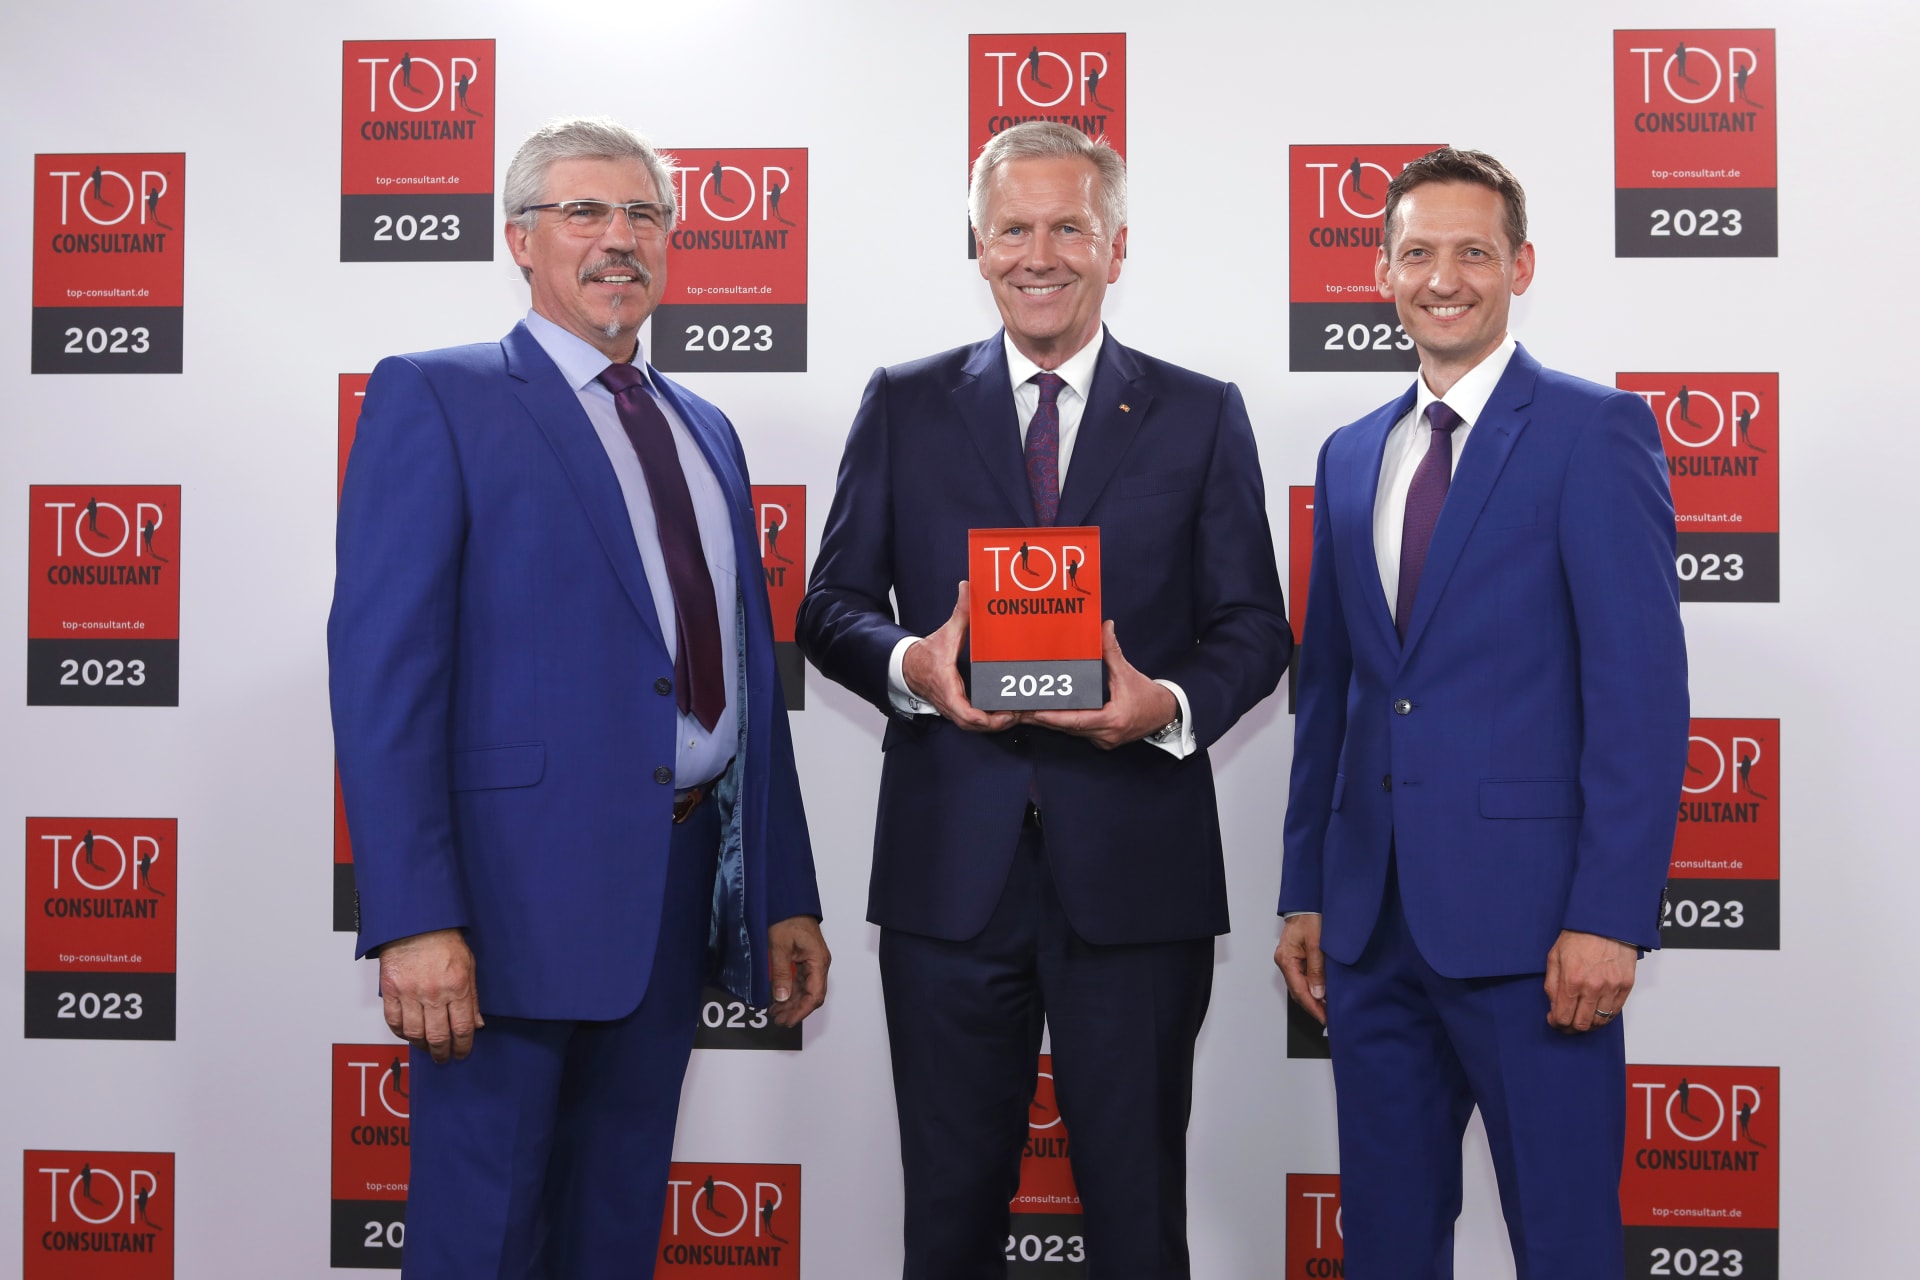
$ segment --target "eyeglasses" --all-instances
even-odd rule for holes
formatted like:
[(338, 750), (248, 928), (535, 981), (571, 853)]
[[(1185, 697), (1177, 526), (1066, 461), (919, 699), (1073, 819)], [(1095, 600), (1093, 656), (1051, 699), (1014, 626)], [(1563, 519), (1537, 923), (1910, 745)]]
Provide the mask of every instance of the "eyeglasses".
[(520, 213), (557, 209), (562, 226), (569, 234), (583, 238), (594, 238), (604, 234), (612, 224), (616, 211), (623, 212), (636, 239), (653, 240), (665, 234), (673, 210), (666, 204), (644, 201), (618, 204), (595, 200), (573, 200), (523, 206)]

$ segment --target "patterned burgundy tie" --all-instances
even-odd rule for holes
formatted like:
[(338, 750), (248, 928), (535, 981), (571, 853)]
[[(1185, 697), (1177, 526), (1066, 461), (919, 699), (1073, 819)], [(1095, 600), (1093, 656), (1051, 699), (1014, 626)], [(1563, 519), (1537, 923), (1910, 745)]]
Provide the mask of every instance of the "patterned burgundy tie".
[(1449, 489), (1452, 471), (1452, 431), (1465, 421), (1443, 401), (1435, 400), (1425, 412), (1432, 431), (1428, 451), (1417, 468), (1406, 498), (1400, 559), (1395, 623), (1400, 639), (1404, 643), (1435, 526)]
[(1025, 444), (1025, 464), (1032, 500), (1035, 524), (1050, 527), (1056, 522), (1059, 500), (1059, 413), (1057, 398), (1065, 382), (1057, 373), (1042, 371), (1029, 380), (1038, 385), (1040, 397), (1038, 406), (1029, 424)]
[(611, 364), (598, 378), (613, 391), (620, 422), (640, 462), (652, 505), (675, 611), (676, 636), (674, 678), (677, 707), (694, 716), (705, 729), (712, 731), (725, 707), (726, 697), (715, 590), (700, 540), (696, 514), (670, 426), (646, 387), (645, 375), (632, 364)]

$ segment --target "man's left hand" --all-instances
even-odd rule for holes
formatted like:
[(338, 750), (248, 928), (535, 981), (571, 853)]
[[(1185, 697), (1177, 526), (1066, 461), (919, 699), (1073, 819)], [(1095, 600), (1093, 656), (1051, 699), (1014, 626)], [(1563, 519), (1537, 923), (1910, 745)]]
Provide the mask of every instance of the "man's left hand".
[(1638, 952), (1632, 945), (1590, 933), (1563, 930), (1548, 956), (1545, 989), (1551, 1003), (1547, 1021), (1569, 1035), (1609, 1025), (1621, 1012), (1634, 984)]
[(1109, 701), (1097, 710), (1017, 712), (1019, 720), (1087, 739), (1105, 751), (1148, 737), (1173, 720), (1180, 706), (1172, 691), (1143, 675), (1128, 662), (1119, 645), (1113, 621), (1105, 621), (1103, 631), (1103, 656), (1107, 671)]
[(768, 929), (773, 1020), (782, 1027), (795, 1027), (824, 1002), (831, 957), (817, 920), (811, 916), (795, 916), (773, 924)]

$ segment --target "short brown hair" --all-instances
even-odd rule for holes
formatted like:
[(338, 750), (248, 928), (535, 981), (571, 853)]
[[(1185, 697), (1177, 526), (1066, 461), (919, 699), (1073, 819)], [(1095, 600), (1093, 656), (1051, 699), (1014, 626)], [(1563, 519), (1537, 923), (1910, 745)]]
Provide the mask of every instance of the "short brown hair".
[(1390, 245), (1399, 204), (1408, 193), (1422, 185), (1443, 182), (1461, 182), (1482, 186), (1503, 196), (1506, 210), (1506, 232), (1515, 251), (1527, 241), (1527, 216), (1524, 190), (1509, 170), (1491, 155), (1481, 151), (1440, 147), (1412, 161), (1389, 185), (1383, 225), (1383, 245)]

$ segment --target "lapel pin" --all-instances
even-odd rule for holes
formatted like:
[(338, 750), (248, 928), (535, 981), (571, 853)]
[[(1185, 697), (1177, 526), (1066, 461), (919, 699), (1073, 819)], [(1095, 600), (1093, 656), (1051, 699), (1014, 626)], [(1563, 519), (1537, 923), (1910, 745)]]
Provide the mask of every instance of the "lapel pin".
[(1118, 407), (1121, 412), (1130, 412), (1130, 405), (1122, 402)]

